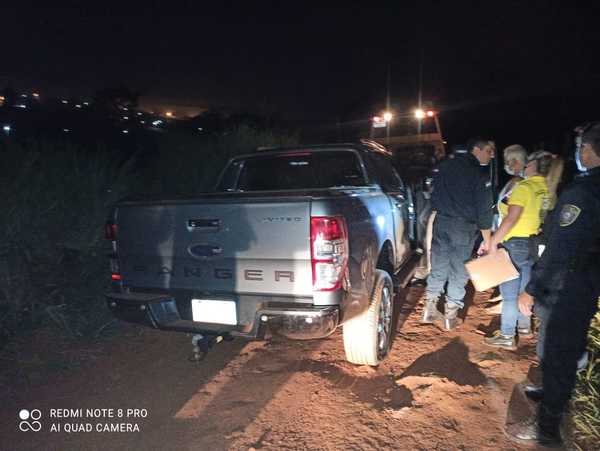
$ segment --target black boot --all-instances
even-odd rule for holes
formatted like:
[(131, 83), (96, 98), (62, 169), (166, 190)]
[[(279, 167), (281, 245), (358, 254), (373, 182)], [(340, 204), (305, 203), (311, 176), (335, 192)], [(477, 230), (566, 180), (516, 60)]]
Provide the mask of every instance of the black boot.
[(528, 385), (523, 385), (523, 391), (526, 396), (532, 401), (536, 402), (540, 402), (542, 400), (544, 392), (543, 387), (531, 384), (526, 384)]

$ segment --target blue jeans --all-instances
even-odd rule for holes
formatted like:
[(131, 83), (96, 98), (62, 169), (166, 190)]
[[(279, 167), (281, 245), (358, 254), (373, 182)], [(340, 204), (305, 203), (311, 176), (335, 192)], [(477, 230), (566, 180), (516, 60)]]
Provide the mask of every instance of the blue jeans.
[(464, 305), (465, 287), (468, 280), (468, 275), (464, 266), (465, 262), (471, 258), (477, 233), (477, 227), (457, 218), (452, 218), (438, 214), (434, 220), (431, 249), (431, 271), (427, 280), (427, 299), (431, 301), (437, 298), (444, 290), (447, 282), (447, 302), (457, 304), (461, 309)]
[(515, 279), (500, 284), (499, 288), (503, 299), (501, 317), (501, 334), (507, 336), (514, 336), (517, 325), (519, 327), (530, 328), (531, 324), (530, 318), (519, 312), (518, 305), (518, 295), (523, 292), (530, 279), (531, 275), (532, 261), (530, 256), (529, 243), (527, 238), (512, 238), (503, 243), (512, 261), (519, 273), (519, 277)]

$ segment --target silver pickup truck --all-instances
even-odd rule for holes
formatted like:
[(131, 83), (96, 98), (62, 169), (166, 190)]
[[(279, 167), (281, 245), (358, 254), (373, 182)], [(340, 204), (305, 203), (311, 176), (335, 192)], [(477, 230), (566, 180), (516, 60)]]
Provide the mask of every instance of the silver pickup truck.
[(111, 263), (112, 289), (106, 296), (109, 307), (117, 317), (157, 328), (205, 335), (262, 338), (267, 330), (295, 339), (313, 339), (327, 337), (341, 324), (347, 361), (358, 364), (377, 365), (388, 353), (393, 335), (394, 289), (409, 280), (420, 257), (411, 193), (392, 166), (391, 154), (382, 146), (369, 140), (357, 143), (270, 149), (234, 158), (227, 165), (214, 192), (181, 199), (125, 199), (115, 206), (106, 225), (106, 234), (112, 245)]

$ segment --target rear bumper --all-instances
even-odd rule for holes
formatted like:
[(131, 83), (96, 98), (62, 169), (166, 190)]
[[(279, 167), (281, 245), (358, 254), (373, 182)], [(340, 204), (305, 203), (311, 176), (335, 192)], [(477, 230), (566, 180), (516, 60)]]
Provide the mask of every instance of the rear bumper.
[(337, 306), (318, 307), (305, 305), (297, 307), (266, 307), (256, 310), (252, 324), (238, 325), (226, 325), (198, 322), (182, 318), (175, 299), (167, 295), (140, 293), (106, 293), (107, 306), (117, 318), (157, 329), (194, 333), (205, 335), (218, 335), (227, 334), (249, 338), (263, 338), (267, 328), (273, 332), (294, 339), (312, 339), (323, 338), (333, 333), (339, 322), (339, 310)]

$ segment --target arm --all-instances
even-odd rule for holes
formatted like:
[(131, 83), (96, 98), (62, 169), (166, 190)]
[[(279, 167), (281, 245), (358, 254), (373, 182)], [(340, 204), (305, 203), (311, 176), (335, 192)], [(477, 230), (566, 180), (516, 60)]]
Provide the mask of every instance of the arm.
[(494, 200), (490, 182), (483, 177), (481, 177), (475, 189), (475, 198), (477, 210), (477, 225), (482, 235), (483, 241), (478, 252), (479, 254), (487, 252), (490, 246), (491, 233), (491, 229), (493, 221), (493, 208)]
[(501, 243), (503, 239), (510, 231), (519, 220), (522, 214), (524, 207), (517, 205), (509, 205), (508, 213), (503, 219), (498, 229), (491, 238), (489, 251), (494, 252), (497, 247), (497, 245)]
[(491, 234), (491, 229), (482, 229), (480, 230), (483, 240), (481, 244), (477, 253), (479, 256), (488, 252), (490, 248)]

